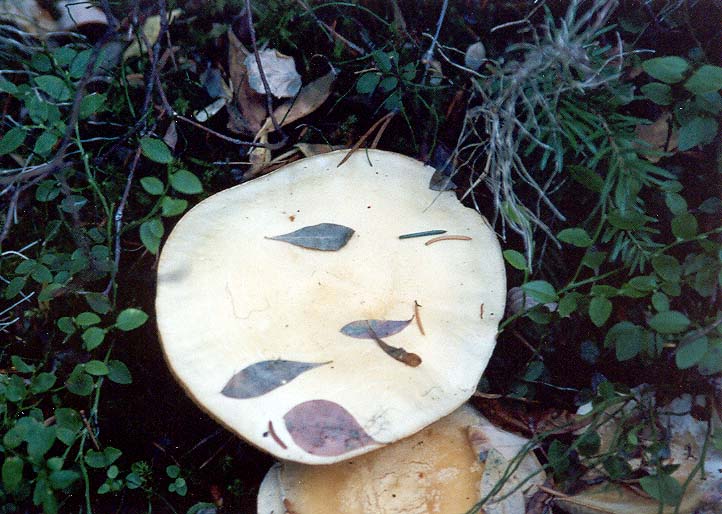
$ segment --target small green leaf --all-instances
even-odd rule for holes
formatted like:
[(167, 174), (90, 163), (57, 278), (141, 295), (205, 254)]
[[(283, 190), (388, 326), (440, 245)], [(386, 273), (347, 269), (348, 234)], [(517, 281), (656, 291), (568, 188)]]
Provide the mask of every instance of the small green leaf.
[(379, 84), (379, 89), (384, 92), (388, 92), (394, 90), (398, 84), (398, 79), (393, 76), (386, 76)]
[(51, 130), (46, 130), (38, 137), (35, 143), (33, 151), (39, 155), (44, 156), (48, 155), (58, 141), (60, 137)]
[(567, 293), (560, 299), (557, 312), (560, 317), (563, 318), (567, 317), (576, 310), (578, 306), (578, 302), (577, 298), (578, 294), (574, 293)]
[(381, 76), (377, 73), (372, 72), (368, 72), (360, 76), (356, 83), (356, 91), (361, 94), (368, 94), (373, 93), (380, 81)]
[(646, 221), (644, 214), (630, 210), (624, 211), (616, 209), (611, 211), (608, 216), (608, 220), (612, 226), (622, 230), (636, 230), (642, 228)]
[(671, 88), (669, 85), (657, 82), (652, 82), (641, 87), (641, 91), (644, 96), (653, 102), (659, 105), (669, 105), (672, 103), (673, 99), (671, 92)]
[(676, 83), (681, 81), (689, 67), (689, 65), (685, 59), (677, 56), (669, 56), (650, 59), (642, 63), (642, 69), (654, 78), (668, 84)]
[(718, 132), (718, 126), (717, 122), (714, 118), (708, 117), (695, 116), (681, 126), (678, 132), (678, 150), (683, 151), (688, 150), (697, 146), (712, 143)]
[(171, 217), (176, 216), (182, 214), (186, 210), (188, 206), (188, 202), (183, 199), (179, 199), (166, 196), (161, 200), (161, 215), (165, 217)]
[(56, 377), (54, 374), (46, 372), (42, 372), (32, 377), (30, 388), (31, 392), (35, 394), (39, 394), (47, 391), (53, 387), (56, 381)]
[(107, 366), (104, 362), (97, 360), (92, 360), (84, 363), (84, 371), (90, 375), (97, 376), (104, 376), (108, 374), (109, 370)]
[(665, 311), (658, 313), (650, 319), (648, 323), (651, 328), (662, 334), (673, 334), (685, 331), (690, 326), (690, 321), (683, 313), (676, 311)]
[(203, 191), (202, 185), (199, 179), (194, 174), (187, 170), (178, 170), (178, 171), (170, 175), (170, 185), (178, 192), (186, 194), (197, 194)]
[(80, 474), (74, 471), (70, 470), (58, 470), (52, 472), (49, 476), (49, 482), (52, 488), (58, 490), (65, 489), (71, 485), (80, 478)]
[(173, 157), (168, 146), (162, 140), (148, 137), (143, 137), (140, 142), (143, 155), (155, 162), (163, 164), (167, 164), (173, 161)]
[(587, 267), (594, 270), (598, 269), (604, 262), (607, 256), (607, 253), (590, 249), (589, 248), (582, 259), (582, 264)]
[(172, 478), (176, 478), (180, 476), (180, 468), (176, 465), (170, 465), (166, 467), (166, 473), (168, 477)]
[(87, 351), (91, 351), (99, 346), (103, 342), (105, 335), (105, 329), (98, 327), (91, 327), (86, 329), (83, 333), (81, 337), (84, 343), (84, 347)]
[(700, 362), (707, 352), (709, 347), (709, 342), (707, 336), (702, 336), (686, 341), (682, 341), (676, 349), (675, 358), (676, 365), (680, 369), (687, 369)]
[(601, 296), (594, 296), (590, 302), (589, 309), (589, 316), (593, 323), (598, 327), (603, 326), (610, 317), (612, 310), (612, 303), (608, 298)]
[(16, 276), (7, 284), (3, 295), (5, 299), (11, 299), (18, 295), (25, 285), (26, 283), (26, 278), (21, 276)]
[(599, 193), (603, 190), (604, 185), (604, 181), (599, 174), (589, 168), (578, 165), (570, 165), (568, 170), (572, 178), (573, 179), (591, 191)]
[(139, 230), (141, 241), (148, 250), (154, 255), (158, 253), (160, 246), (161, 238), (156, 235), (157, 227), (155, 231), (153, 225), (153, 220), (142, 223)]
[(71, 90), (62, 78), (54, 75), (42, 75), (34, 78), (35, 84), (43, 91), (53, 98), (59, 101), (67, 101), (71, 95)]
[(388, 53), (381, 51), (374, 51), (372, 55), (380, 71), (387, 73), (391, 71), (392, 65), (390, 57)]
[(132, 383), (132, 379), (131, 374), (127, 366), (122, 361), (116, 360), (110, 360), (107, 365), (109, 370), (108, 377), (109, 380), (115, 383), (127, 385)]
[(76, 329), (75, 325), (71, 317), (60, 317), (56, 323), (60, 331), (68, 335), (70, 335), (74, 333)]
[(657, 286), (657, 279), (653, 276), (636, 276), (629, 280), (628, 284), (633, 288), (640, 291), (649, 292), (654, 290)]
[(20, 457), (14, 456), (6, 456), (2, 466), (2, 479), (4, 488), (7, 492), (12, 493), (16, 492), (23, 480), (23, 472), (24, 462)]
[(709, 341), (709, 348), (705, 355), (703, 356), (698, 365), (698, 370), (701, 375), (708, 376), (722, 372), (722, 339), (714, 339)]
[(9, 94), (14, 96), (18, 94), (18, 89), (16, 85), (0, 76), (0, 92)]
[(561, 231), (557, 234), (557, 237), (560, 241), (571, 244), (578, 247), (585, 248), (591, 246), (593, 242), (587, 232), (582, 228), (569, 228)]
[(644, 331), (639, 326), (627, 321), (623, 321), (616, 324), (609, 329), (605, 338), (605, 346), (614, 346), (617, 360), (622, 361), (631, 359), (638, 355), (642, 348), (642, 342)]
[(553, 286), (549, 282), (540, 280), (524, 283), (521, 287), (529, 296), (543, 304), (554, 302), (558, 300), (558, 295)]
[(102, 108), (106, 101), (106, 95), (97, 93), (92, 93), (92, 94), (84, 96), (81, 101), (79, 113), (80, 119), (85, 119), (102, 110)]
[(0, 140), (0, 156), (5, 155), (17, 149), (24, 142), (26, 135), (25, 130), (19, 127), (14, 127), (4, 134)]
[(673, 235), (678, 238), (684, 240), (688, 240), (692, 239), (697, 235), (698, 229), (698, 224), (696, 218), (690, 213), (685, 213), (674, 217), (671, 222), (671, 227)]
[(715, 92), (722, 89), (722, 67), (711, 65), (703, 65), (693, 73), (691, 77), (685, 82), (684, 87), (691, 92), (696, 95)]
[(11, 355), (11, 361), (12, 365), (18, 373), (31, 373), (35, 371), (35, 366), (27, 363), (20, 357), (16, 355)]
[(140, 309), (132, 308), (127, 308), (118, 315), (115, 326), (122, 331), (128, 331), (133, 330), (143, 325), (148, 320), (148, 315)]
[(669, 475), (661, 474), (663, 475), (657, 475), (642, 477), (639, 482), (642, 489), (654, 499), (664, 504), (670, 505), (674, 505), (678, 504), (682, 496), (683, 490), (679, 482)]
[(651, 299), (653, 307), (659, 312), (668, 311), (670, 307), (670, 303), (667, 295), (662, 292), (657, 291), (653, 294)]
[(527, 270), (527, 265), (525, 257), (518, 251), (510, 249), (503, 251), (503, 256), (506, 261), (513, 267), (519, 270), (523, 271)]
[(670, 255), (662, 254), (651, 259), (652, 266), (659, 276), (664, 280), (674, 282), (679, 281), (681, 277), (682, 269), (680, 264), (676, 258)]
[(72, 78), (76, 79), (80, 78), (84, 75), (91, 56), (92, 56), (92, 49), (87, 49), (78, 53), (72, 62), (69, 68), (69, 72)]
[(678, 215), (687, 212), (687, 204), (686, 200), (682, 196), (677, 193), (669, 192), (665, 194), (665, 202), (668, 207), (673, 214)]
[(152, 195), (156, 195), (157, 196), (163, 194), (164, 190), (164, 185), (162, 181), (155, 177), (149, 176), (150, 177), (145, 177), (140, 180), (141, 185), (145, 191)]
[(72, 393), (81, 396), (87, 396), (92, 393), (94, 385), (93, 379), (85, 372), (82, 364), (78, 364), (68, 378), (65, 383), (67, 389)]
[(83, 328), (91, 326), (100, 323), (101, 319), (98, 315), (93, 312), (86, 311), (76, 316), (74, 320), (77, 325)]
[(90, 293), (83, 296), (91, 309), (98, 313), (102, 315), (106, 314), (110, 311), (111, 307), (108, 297), (100, 293)]

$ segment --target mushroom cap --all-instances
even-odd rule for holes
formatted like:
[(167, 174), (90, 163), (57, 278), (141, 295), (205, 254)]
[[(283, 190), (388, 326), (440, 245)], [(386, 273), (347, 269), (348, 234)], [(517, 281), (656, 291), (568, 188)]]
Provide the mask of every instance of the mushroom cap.
[[(334, 152), (297, 161), (270, 174), (218, 193), (197, 205), (180, 220), (166, 242), (159, 260), (156, 312), (163, 348), (170, 368), (191, 397), (219, 421), (255, 445), (281, 459), (325, 465), (356, 456), (412, 434), (456, 409), (473, 393), (492, 352), (505, 298), (505, 272), (498, 240), (484, 218), (459, 202), (453, 192), (434, 192), (427, 187), (434, 170), (406, 156), (371, 150), (357, 152), (337, 168), (347, 151)], [(440, 228), (470, 240), (443, 240), (427, 246), (428, 238), (399, 239), (399, 235)], [(310, 238), (293, 232), (305, 228), (313, 233), (311, 245), (348, 239), (337, 251), (323, 251), (302, 247)], [(354, 229), (341, 234), (339, 226)]]
[(312, 466), (289, 462), (271, 468), (259, 492), (258, 514), (269, 514), (285, 503), (285, 511), (301, 514), (412, 514), (440, 513), (459, 514), (469, 511), (480, 499), (480, 483), (484, 468), (468, 438), (468, 428), (484, 421), (471, 406), (466, 405), (408, 438), (379, 450), (342, 462), (325, 466)]

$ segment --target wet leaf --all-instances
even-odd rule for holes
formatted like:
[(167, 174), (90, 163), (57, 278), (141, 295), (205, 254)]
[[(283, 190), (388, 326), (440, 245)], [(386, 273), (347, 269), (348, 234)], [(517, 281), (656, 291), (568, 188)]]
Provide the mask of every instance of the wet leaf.
[(315, 363), (310, 363), (277, 359), (258, 362), (246, 367), (234, 375), (223, 388), (221, 392), (224, 396), (237, 399), (244, 399), (257, 397), (267, 393), (287, 383), (305, 372), (328, 363), (329, 362)]
[(317, 399), (304, 402), (294, 407), (284, 415), (284, 422), (289, 433), (296, 444), (301, 448), (312, 455), (327, 456), (337, 456), (377, 442), (367, 434), (363, 428), (349, 412), (339, 404), (326, 400)]
[(266, 238), (281, 241), (305, 248), (314, 249), (325, 251), (334, 251), (344, 247), (353, 234), (355, 230), (345, 226), (331, 223), (323, 223), (321, 224), (304, 227), (293, 232), (277, 236), (270, 237)]
[(413, 318), (406, 320), (360, 320), (354, 321), (342, 327), (340, 331), (345, 335), (356, 338), (372, 339), (391, 336), (406, 328)]

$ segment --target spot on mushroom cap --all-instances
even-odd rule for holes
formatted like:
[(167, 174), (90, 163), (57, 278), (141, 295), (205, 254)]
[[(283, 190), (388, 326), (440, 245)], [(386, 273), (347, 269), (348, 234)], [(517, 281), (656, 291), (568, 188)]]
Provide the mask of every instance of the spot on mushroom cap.
[[(292, 163), (272, 173), (214, 195), (197, 205), (178, 222), (163, 248), (159, 262), (156, 308), (159, 331), (169, 367), (191, 397), (214, 417), (253, 444), (283, 459), (309, 463), (332, 463), (359, 455), (414, 433), (457, 408), (472, 394), (492, 352), (505, 298), (505, 270), (497, 238), (480, 214), (463, 206), (450, 191), (438, 193), (427, 188), (434, 170), (408, 157), (381, 151), (358, 152), (337, 168), (346, 151), (325, 154)], [(315, 249), (313, 238), (327, 239), (334, 234), (298, 229), (333, 225), (351, 228), (354, 232), (334, 251)], [(426, 247), (424, 237), (399, 240), (398, 235), (437, 229), (472, 238), (468, 240), (445, 240)], [(304, 419), (313, 418), (314, 409), (333, 421), (325, 424), (298, 423), (299, 405)], [(355, 322), (352, 338), (341, 330)], [(416, 313), (423, 323), (407, 322)], [(271, 238), (296, 233), (285, 241)]]

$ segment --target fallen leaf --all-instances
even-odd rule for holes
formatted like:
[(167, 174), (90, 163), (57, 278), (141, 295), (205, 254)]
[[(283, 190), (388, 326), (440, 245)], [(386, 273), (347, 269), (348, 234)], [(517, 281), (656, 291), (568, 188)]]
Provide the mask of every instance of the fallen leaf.
[(249, 366), (234, 374), (221, 391), (223, 395), (231, 398), (240, 399), (254, 398), (267, 393), (289, 382), (305, 372), (328, 363), (329, 362), (315, 363), (301, 362), (277, 359), (258, 362)]
[[(273, 115), (281, 126), (287, 125), (313, 112), (321, 106), (330, 95), (331, 89), (336, 77), (336, 72), (332, 69), (329, 73), (317, 79), (302, 87), (297, 97), (284, 103), (275, 109)], [(274, 129), (268, 119), (265, 128), (271, 133)]]
[[(294, 59), (273, 49), (265, 49), (258, 52), (259, 57), (268, 86), (272, 95), (278, 98), (286, 98), (296, 96), (301, 88), (301, 77), (296, 70)], [(255, 54), (249, 54), (243, 62), (248, 72), (248, 80), (252, 89), (258, 93), (266, 95), (266, 90), (259, 69)]]
[(340, 405), (331, 401), (318, 399), (307, 401), (295, 406), (284, 415), (284, 421), (289, 434), (298, 446), (312, 455), (327, 456), (341, 455), (362, 447), (377, 443), (374, 439), (370, 437), (352, 415)]
[(447, 191), (456, 189), (457, 185), (452, 181), (451, 177), (437, 170), (433, 174), (430, 180), (429, 187), (431, 190), (438, 191)]
[(232, 90), (233, 102), (227, 105), (229, 116), (228, 129), (236, 133), (247, 135), (254, 135), (259, 132), (267, 115), (265, 96), (254, 91), (250, 86), (248, 80), (248, 72), (244, 62), (249, 53), (231, 29), (228, 29), (228, 67)]
[(355, 230), (345, 226), (331, 223), (323, 223), (321, 224), (304, 227), (293, 232), (277, 236), (267, 237), (267, 239), (282, 241), (305, 248), (327, 251), (335, 251), (345, 246), (353, 234)]
[[(154, 15), (148, 17), (143, 24), (142, 31), (149, 44), (152, 45), (156, 42), (160, 34), (161, 26), (160, 15)], [(135, 38), (122, 55), (124, 61), (130, 58), (139, 56), (147, 51), (145, 41)], [(169, 21), (170, 25), (183, 11), (180, 9), (174, 9), (170, 12)]]
[(417, 367), (423, 362), (420, 356), (411, 352), (407, 352), (404, 348), (391, 346), (379, 338), (373, 338), (378, 345), (387, 355), (400, 362), (411, 367)]
[(373, 339), (376, 337), (388, 337), (401, 331), (409, 325), (413, 318), (406, 320), (359, 320), (351, 322), (342, 327), (340, 331), (345, 335), (356, 338)]
[(480, 42), (476, 42), (468, 47), (465, 53), (464, 60), (464, 66), (474, 71), (478, 71), (479, 69), (486, 59), (485, 46)]
[(537, 486), (542, 484), (546, 477), (540, 464), (531, 451), (529, 440), (498, 428), (486, 420), (482, 425), (469, 426), (467, 436), (474, 451), (485, 464), (480, 484), (480, 498), (486, 498), (482, 511), (488, 514), (510, 514), (523, 513), (525, 503), (537, 490)]
[[(669, 135), (669, 123), (672, 117), (671, 113), (666, 113), (650, 124), (646, 125), (637, 125), (635, 129), (635, 133), (638, 139), (646, 144), (639, 152), (648, 160), (654, 163), (658, 162), (662, 156), (660, 153), (666, 151), (671, 152), (677, 150), (677, 131), (675, 130)], [(669, 136), (669, 142), (667, 141)]]
[(0, 19), (10, 21), (18, 27), (28, 33), (39, 36), (43, 36), (52, 31), (59, 30), (57, 24), (50, 13), (45, 9), (35, 0), (0, 0)]
[(229, 101), (225, 98), (219, 98), (215, 100), (215, 101), (201, 109), (198, 110), (193, 113), (194, 118), (199, 122), (203, 123), (212, 117), (220, 111)]
[(169, 146), (171, 150), (174, 150), (176, 146), (178, 137), (177, 132), (176, 123), (172, 121), (169, 125), (163, 138), (163, 141)]
[(326, 144), (297, 143), (295, 146), (305, 157), (310, 157), (321, 154), (328, 153), (343, 147), (338, 146), (334, 146)]

